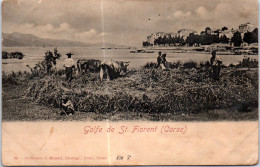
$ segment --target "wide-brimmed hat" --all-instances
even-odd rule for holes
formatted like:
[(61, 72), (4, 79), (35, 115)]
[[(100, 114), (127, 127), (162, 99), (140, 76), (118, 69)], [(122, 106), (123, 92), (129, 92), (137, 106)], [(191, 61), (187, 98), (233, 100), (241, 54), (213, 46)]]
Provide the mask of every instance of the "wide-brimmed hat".
[(70, 53), (65, 54), (69, 56), (73, 55), (75, 54), (73, 54), (69, 52)]

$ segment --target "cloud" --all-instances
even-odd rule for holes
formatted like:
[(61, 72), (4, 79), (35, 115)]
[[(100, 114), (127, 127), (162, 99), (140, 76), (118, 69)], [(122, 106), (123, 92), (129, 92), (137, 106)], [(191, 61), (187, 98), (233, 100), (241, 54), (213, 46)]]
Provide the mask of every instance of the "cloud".
[(200, 17), (205, 18), (209, 16), (209, 14), (207, 10), (204, 6), (201, 6), (199, 7), (195, 10), (196, 14)]
[(174, 17), (180, 19), (178, 18), (189, 17), (191, 14), (191, 12), (186, 12), (186, 13), (180, 10), (179, 10), (175, 12), (174, 13), (173, 15)]
[(93, 44), (93, 40), (95, 42), (100, 42), (101, 39), (104, 38), (105, 34), (106, 36), (107, 34), (103, 32), (100, 32), (100, 33), (95, 30), (96, 29), (92, 29), (90, 30), (85, 32), (75, 33), (75, 39), (82, 41), (91, 41)]
[(33, 34), (39, 37), (45, 38), (58, 39), (74, 40), (79, 41), (91, 43), (99, 42), (107, 33), (101, 32), (96, 31), (98, 30), (92, 29), (91, 29), (87, 31), (80, 31), (80, 32), (76, 29), (71, 27), (68, 23), (63, 23), (56, 27), (51, 24), (41, 25), (37, 25), (30, 23), (26, 23), (22, 24), (10, 24), (8, 25), (8, 29), (4, 28), (5, 32), (9, 33), (14, 32), (20, 32), (28, 34)]
[(135, 44), (140, 45), (145, 40), (148, 35), (159, 31), (170, 32), (176, 32), (182, 28), (189, 28), (199, 32), (203, 30), (208, 26), (212, 28), (220, 28), (223, 26), (230, 28), (237, 28), (239, 24), (247, 22), (258, 25), (258, 5), (256, 0), (216, 0), (212, 1), (206, 0), (178, 0), (146, 1), (114, 0), (109, 1), (99, 0), (77, 0), (77, 3), (73, 0), (58, 0), (41, 0), (41, 4), (34, 0), (19, 0), (20, 6), (16, 5), (18, 0), (3, 1), (2, 10), (2, 28), (3, 32), (17, 32), (34, 34), (40, 37), (75, 40), (79, 40), (85, 42), (101, 42), (105, 39), (106, 42), (121, 44)]

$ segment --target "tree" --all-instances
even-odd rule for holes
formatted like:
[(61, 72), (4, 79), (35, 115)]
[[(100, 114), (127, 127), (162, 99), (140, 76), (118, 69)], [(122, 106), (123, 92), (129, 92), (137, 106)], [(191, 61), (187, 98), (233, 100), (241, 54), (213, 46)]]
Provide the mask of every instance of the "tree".
[(219, 43), (220, 42), (219, 35), (215, 35), (211, 36), (213, 37), (213, 43)]
[(228, 29), (225, 25), (223, 28), (222, 26), (222, 31), (224, 31), (228, 30)]
[(210, 34), (211, 30), (211, 28), (210, 27), (206, 27), (205, 29), (205, 33), (208, 34)]
[(2, 59), (8, 59), (9, 55), (9, 53), (5, 51), (2, 51)]
[(178, 39), (179, 38), (175, 36), (176, 37), (173, 37), (171, 42), (175, 47), (176, 45)]
[(173, 39), (170, 35), (169, 38), (167, 40), (168, 45), (171, 46)]
[(234, 44), (234, 46), (240, 46), (242, 42), (242, 38), (240, 33), (239, 32), (235, 32), (233, 35), (233, 38), (232, 36), (231, 40)]
[(229, 37), (228, 39), (226, 35), (222, 35), (224, 36), (221, 36), (219, 40), (220, 40), (221, 43), (229, 43)]
[(186, 40), (186, 42), (190, 45), (188, 46), (193, 46), (196, 42), (197, 44), (197, 39), (195, 38), (197, 38), (195, 34), (194, 33), (190, 33)]
[(158, 45), (159, 43), (158, 39), (155, 39), (154, 41), (154, 45)]
[(181, 46), (184, 46), (186, 42), (185, 41), (183, 36), (179, 38), (179, 42)]
[(256, 28), (252, 31), (254, 32), (246, 32), (244, 35), (243, 41), (248, 43), (249, 44), (254, 43), (258, 43), (258, 28)]
[(163, 43), (163, 41), (161, 35), (158, 39), (158, 45), (164, 44)]
[(202, 45), (211, 45), (212, 44), (214, 40), (213, 36), (209, 34), (204, 34), (206, 35), (201, 35), (199, 36), (199, 40)]
[(162, 39), (162, 44), (165, 46), (168, 42), (167, 43), (168, 40), (166, 36), (165, 35)]
[(253, 31), (253, 43), (258, 43), (258, 28), (255, 28)]
[(47, 51), (45, 54), (45, 58), (44, 62), (46, 66), (47, 72), (47, 74), (50, 74), (51, 70), (52, 67), (55, 66), (56, 66), (56, 60), (60, 58), (61, 57), (60, 52), (59, 54), (57, 48), (54, 49), (54, 55), (51, 51)]
[(162, 38), (160, 37), (154, 40), (154, 45), (161, 45), (162, 43)]
[(254, 36), (253, 32), (246, 32), (244, 35), (243, 41), (248, 43), (249, 44), (253, 43), (253, 34)]
[(150, 45), (150, 43), (146, 41), (143, 42), (143, 47), (146, 47)]

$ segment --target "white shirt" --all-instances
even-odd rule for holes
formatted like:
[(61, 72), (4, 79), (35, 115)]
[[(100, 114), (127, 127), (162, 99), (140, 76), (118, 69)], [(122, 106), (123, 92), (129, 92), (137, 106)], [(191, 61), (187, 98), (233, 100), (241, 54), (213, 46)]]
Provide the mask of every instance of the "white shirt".
[(73, 103), (69, 100), (65, 103), (67, 104), (62, 103), (63, 106), (71, 109), (74, 110), (74, 108)]
[(72, 67), (74, 64), (74, 62), (72, 58), (67, 58), (66, 60), (65, 58), (64, 65), (66, 67)]

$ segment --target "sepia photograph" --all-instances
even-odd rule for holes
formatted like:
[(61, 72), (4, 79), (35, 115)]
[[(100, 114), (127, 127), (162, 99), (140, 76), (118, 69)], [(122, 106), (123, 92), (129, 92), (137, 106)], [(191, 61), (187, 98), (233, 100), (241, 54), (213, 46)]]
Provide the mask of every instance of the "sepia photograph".
[[(10, 127), (15, 128), (24, 127), (32, 128), (48, 126), (54, 124), (74, 124), (70, 128), (70, 132), (77, 129), (76, 124), (84, 124), (83, 134), (102, 132), (102, 126), (87, 126), (86, 123), (95, 124), (99, 122), (106, 127), (111, 123), (121, 128), (117, 130), (121, 136), (127, 132), (136, 133), (147, 132), (172, 132), (189, 133), (194, 126), (201, 126), (205, 123), (209, 126), (221, 122), (226, 122), (225, 126), (218, 126), (224, 128), (232, 125), (257, 124), (258, 118), (258, 0), (164, 0), (160, 1), (150, 0), (51, 0), (4, 0), (2, 4), (2, 113), (3, 131), (6, 143), (5, 151), (9, 154), (7, 138), (11, 133)], [(132, 165), (156, 165), (158, 162), (148, 161), (136, 160)], [(188, 164), (193, 162), (197, 166), (197, 160), (181, 161), (171, 160), (168, 164)], [(16, 160), (6, 164), (23, 165), (32, 165), (35, 163), (21, 163)], [(62, 156), (60, 161), (50, 161), (50, 165), (64, 165)], [(230, 129), (230, 138), (236, 138), (236, 135), (243, 134)], [(96, 157), (97, 165), (118, 165), (118, 163), (99, 163)], [(30, 154), (28, 159), (36, 162), (37, 157)], [(34, 139), (34, 130), (27, 129), (28, 133)], [(119, 123), (134, 123), (131, 128)], [(137, 123), (152, 123), (148, 126), (142, 126)], [(41, 161), (38, 165), (46, 165), (42, 159), (38, 157)], [(123, 157), (133, 158), (133, 154), (128, 154)], [(121, 155), (117, 155), (115, 159), (120, 161)], [(75, 159), (71, 164), (79, 165)], [(213, 161), (203, 161), (208, 165)], [(172, 128), (172, 124), (181, 126)], [(113, 128), (108, 128), (107, 132), (111, 132)], [(56, 126), (50, 130), (51, 135)], [(258, 139), (255, 132), (254, 141)], [(193, 136), (197, 136), (194, 130)], [(125, 161), (124, 165), (130, 164)]]
[(249, 1), (246, 6), (242, 3), (230, 1), (223, 2), (193, 1), (186, 1), (189, 5), (180, 1), (80, 1), (76, 2), (67, 0), (43, 1), (10, 1), (3, 1), (2, 44), (3, 119), (12, 121), (19, 120), (29, 121), (42, 120), (91, 120), (91, 121), (108, 119), (113, 121), (128, 120), (168, 121), (173, 120), (189, 121), (230, 120), (256, 120), (258, 103), (258, 33), (257, 6)]

